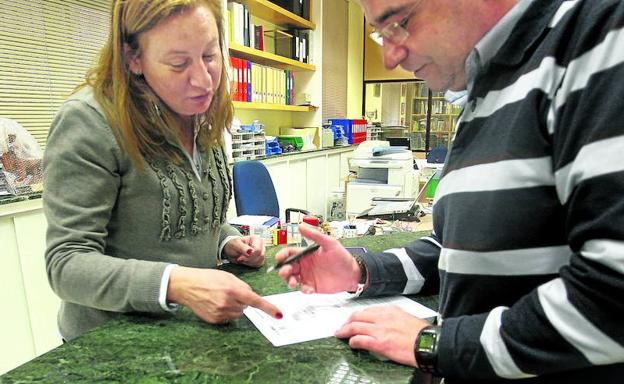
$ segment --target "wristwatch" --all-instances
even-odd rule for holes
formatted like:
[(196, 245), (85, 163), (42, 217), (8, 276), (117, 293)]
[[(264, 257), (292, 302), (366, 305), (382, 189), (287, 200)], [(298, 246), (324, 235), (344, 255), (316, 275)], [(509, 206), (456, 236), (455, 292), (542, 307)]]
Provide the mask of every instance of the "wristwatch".
[(416, 340), (414, 349), (415, 353), (416, 362), (420, 370), (437, 376), (441, 376), (437, 368), (438, 345), (439, 335), (439, 326), (427, 326), (421, 330)]
[(359, 297), (363, 291), (365, 287), (367, 281), (368, 275), (366, 266), (362, 259), (358, 256), (358, 255), (352, 254), (359, 267), (361, 272), (356, 291), (353, 293), (353, 297)]

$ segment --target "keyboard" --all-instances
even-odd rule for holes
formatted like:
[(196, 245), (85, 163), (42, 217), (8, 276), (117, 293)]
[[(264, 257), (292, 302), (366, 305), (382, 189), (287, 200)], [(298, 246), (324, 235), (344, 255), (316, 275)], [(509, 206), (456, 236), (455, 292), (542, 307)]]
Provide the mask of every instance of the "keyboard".
[(372, 207), (367, 213), (368, 216), (386, 215), (393, 214), (405, 213), (409, 212), (412, 208), (414, 204), (414, 200), (410, 200), (408, 201), (377, 201), (377, 204)]

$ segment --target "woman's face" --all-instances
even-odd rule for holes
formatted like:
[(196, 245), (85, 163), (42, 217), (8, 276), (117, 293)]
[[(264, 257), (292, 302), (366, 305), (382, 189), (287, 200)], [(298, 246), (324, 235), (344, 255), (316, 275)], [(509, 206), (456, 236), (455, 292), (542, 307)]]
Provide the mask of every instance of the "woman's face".
[(156, 95), (170, 108), (182, 117), (189, 117), (207, 111), (219, 86), (222, 69), (222, 59), (217, 24), (211, 11), (206, 6), (199, 6), (193, 9), (186, 10), (161, 22), (155, 27), (139, 36), (140, 55), (129, 58), (129, 69), (136, 74), (142, 73), (147, 83)]

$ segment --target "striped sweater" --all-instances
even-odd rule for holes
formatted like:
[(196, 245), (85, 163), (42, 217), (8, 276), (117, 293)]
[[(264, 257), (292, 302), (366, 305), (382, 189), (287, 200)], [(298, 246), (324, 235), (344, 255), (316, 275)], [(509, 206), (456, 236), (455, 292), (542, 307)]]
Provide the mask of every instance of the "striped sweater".
[(624, 383), (624, 0), (522, 0), (510, 11), (518, 16), (504, 17), (477, 47), (471, 56), (467, 102), (437, 190), (434, 211), (434, 235), (401, 248), (364, 256), (370, 275), (370, 284), (365, 294), (439, 292), (442, 320), (438, 367), (450, 383), (467, 381), (519, 379), (524, 382), (579, 383)]

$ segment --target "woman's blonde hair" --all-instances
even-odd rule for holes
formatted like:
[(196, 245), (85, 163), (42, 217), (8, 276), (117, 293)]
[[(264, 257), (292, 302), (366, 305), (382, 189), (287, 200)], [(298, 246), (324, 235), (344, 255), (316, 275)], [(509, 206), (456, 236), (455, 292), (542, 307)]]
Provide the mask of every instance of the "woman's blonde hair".
[[(165, 158), (180, 164), (183, 154), (173, 146), (163, 144), (168, 141), (182, 143), (180, 129), (171, 129), (180, 127), (178, 115), (162, 102), (147, 84), (142, 76), (138, 76), (130, 72), (125, 51), (126, 43), (134, 54), (140, 54), (139, 36), (153, 28), (162, 21), (181, 12), (201, 6), (206, 6), (214, 16), (219, 33), (221, 60), (224, 61), (224, 26), (220, 0), (113, 0), (109, 39), (101, 51), (97, 64), (88, 72), (86, 81), (81, 87), (88, 85), (93, 88), (95, 97), (102, 107), (120, 144), (127, 152), (134, 164), (143, 169), (142, 157), (151, 158)], [(200, 125), (198, 141), (203, 148), (222, 143), (222, 134), (224, 129), (229, 129), (233, 116), (233, 107), (228, 88), (227, 64), (223, 61), (219, 87), (216, 91), (209, 109), (201, 116), (197, 116), (197, 121)]]

